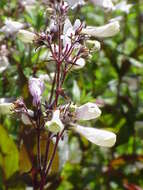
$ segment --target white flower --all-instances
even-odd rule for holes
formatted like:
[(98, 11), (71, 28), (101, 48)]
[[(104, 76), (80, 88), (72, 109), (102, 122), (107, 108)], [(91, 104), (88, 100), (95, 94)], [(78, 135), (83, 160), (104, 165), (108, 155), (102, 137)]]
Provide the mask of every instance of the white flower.
[(110, 37), (115, 35), (119, 32), (120, 28), (119, 22), (117, 21), (113, 22), (112, 22), (103, 26), (97, 27), (93, 26), (89, 26), (83, 29), (82, 28), (82, 33), (90, 36), (102, 38), (105, 37)]
[(10, 19), (6, 19), (5, 21), (5, 25), (0, 29), (0, 33), (1, 32), (5, 33), (6, 36), (11, 35), (17, 32), (21, 29), (24, 28), (25, 24), (19, 22), (13, 21)]
[(84, 67), (85, 65), (85, 60), (83, 58), (79, 58), (76, 62), (75, 64), (77, 65), (73, 65), (72, 69), (80, 69)]
[(69, 6), (73, 9), (75, 8), (79, 5), (84, 5), (85, 4), (84, 0), (66, 0)]
[(96, 6), (96, 5), (101, 7), (105, 9), (111, 10), (115, 7), (114, 6), (111, 0), (91, 0), (92, 3)]
[[(24, 113), (22, 113), (21, 118), (22, 122), (26, 125), (31, 125), (32, 124), (28, 116)], [(32, 110), (28, 110), (28, 113), (30, 117), (33, 117), (34, 116), (34, 112)]]
[(13, 103), (9, 103), (9, 102), (2, 101), (3, 99), (4, 98), (0, 99), (0, 115), (11, 114), (12, 114), (12, 110), (14, 107)]
[(78, 125), (72, 124), (74, 125), (73, 130), (77, 132), (78, 133), (83, 136), (91, 142), (97, 145), (105, 147), (111, 147), (115, 144), (116, 140), (116, 135), (112, 132), (111, 132), (104, 130), (94, 128), (86, 127)]
[(33, 5), (37, 2), (34, 0), (20, 0), (22, 4), (26, 6), (29, 5)]
[(25, 43), (32, 43), (36, 37), (36, 34), (32, 32), (30, 32), (26, 30), (20, 30), (18, 33), (18, 38)]
[(45, 125), (46, 128), (53, 133), (57, 133), (62, 131), (64, 127), (64, 126), (61, 120), (60, 119), (60, 112), (61, 111), (57, 110), (53, 112), (53, 115), (51, 120), (46, 122)]
[(134, 5), (130, 4), (126, 4), (128, 3), (125, 1), (123, 1), (121, 2), (116, 5), (115, 4), (114, 10), (119, 10), (124, 12), (128, 14), (130, 10), (130, 8)]
[(20, 0), (21, 5), (24, 7), (25, 7), (25, 8), (29, 13), (31, 10), (31, 8), (32, 10), (37, 3), (37, 1), (35, 0)]
[(9, 65), (9, 61), (7, 57), (5, 56), (0, 56), (0, 73), (1, 73), (5, 70), (6, 70)]
[(101, 111), (95, 103), (89, 103), (91, 102), (87, 103), (81, 106), (76, 108), (75, 113), (77, 121), (78, 120), (89, 120), (98, 118), (101, 114)]
[(76, 31), (81, 25), (81, 21), (78, 19), (77, 18), (73, 26), (72, 25), (69, 19), (67, 18), (65, 21), (63, 32), (63, 37), (62, 35), (63, 43), (64, 47), (66, 48), (67, 44), (69, 49), (71, 44), (71, 38), (70, 40), (71, 34), (73, 38), (74, 36)]

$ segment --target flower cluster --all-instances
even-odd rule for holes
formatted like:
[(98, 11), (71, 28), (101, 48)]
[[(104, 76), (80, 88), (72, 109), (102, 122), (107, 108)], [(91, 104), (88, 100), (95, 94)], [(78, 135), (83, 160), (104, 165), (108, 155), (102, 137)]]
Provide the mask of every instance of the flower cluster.
[[(89, 52), (95, 51), (99, 51), (101, 46), (99, 40), (97, 39), (111, 37), (115, 35), (119, 32), (120, 26), (118, 21), (113, 21), (102, 26), (87, 26), (78, 19), (72, 24), (68, 16), (68, 10), (76, 8), (77, 6), (81, 6), (86, 3), (82, 0), (68, 0), (64, 1), (55, 1), (50, 3), (50, 7), (52, 15), (50, 19), (50, 24), (44, 32), (38, 33), (32, 31), (24, 30), (25, 26), (24, 24), (13, 21), (7, 20), (0, 31), (6, 34), (6, 36), (16, 34), (19, 39), (25, 43), (34, 43), (37, 48), (46, 48), (48, 53), (49, 60), (52, 60), (52, 65), (54, 68), (54, 72), (50, 77), (52, 80), (51, 89), (45, 101), (42, 98), (47, 80), (44, 75), (40, 77), (35, 75), (30, 77), (28, 85), (29, 85), (29, 91), (33, 99), (32, 104), (33, 110), (28, 109), (28, 107), (22, 98), (14, 102), (14, 109), (11, 103), (0, 103), (0, 113), (5, 105), (9, 107), (7, 113), (13, 109), (21, 118), (22, 122), (26, 125), (32, 125), (37, 132), (38, 140), (39, 142), (39, 136), (41, 131), (44, 130), (48, 132), (50, 141), (55, 137), (56, 137), (55, 149), (47, 167), (39, 168), (43, 172), (41, 175), (43, 179), (49, 172), (58, 143), (63, 136), (65, 131), (71, 130), (78, 133), (94, 144), (106, 147), (112, 147), (116, 141), (116, 136), (114, 133), (105, 130), (82, 126), (78, 123), (95, 119), (101, 116), (101, 111), (96, 103), (89, 102), (80, 106), (75, 105), (66, 94), (63, 85), (68, 73), (74, 69), (80, 69), (84, 67), (86, 63), (86, 59), (89, 55)], [(114, 6), (111, 0), (91, 0), (95, 5), (105, 8), (103, 9), (114, 10), (122, 6)], [(5, 56), (0, 56), (0, 71), (5, 70), (8, 65), (8, 61)], [(4, 65), (2, 68), (1, 59), (3, 58)], [(65, 101), (62, 105), (60, 102), (61, 99)], [(31, 1), (32, 5), (36, 1)], [(26, 5), (28, 1), (24, 1)], [(40, 167), (41, 163), (39, 163)]]
[[(51, 4), (52, 13), (53, 13), (49, 26), (45, 32), (41, 33), (35, 33), (23, 29), (24, 25), (23, 24), (8, 20), (6, 20), (5, 25), (1, 30), (9, 35), (18, 32), (18, 37), (25, 43), (33, 43), (33, 41), (38, 48), (47, 47), (49, 53), (49, 57), (51, 57), (55, 63), (55, 73), (53, 77), (53, 83), (51, 93), (49, 96), (49, 100), (44, 103), (42, 101), (42, 95), (44, 91), (44, 80), (40, 78), (34, 77), (29, 78), (29, 90), (33, 98), (33, 105), (36, 111), (29, 110), (21, 99), (15, 102), (15, 112), (21, 113), (21, 118), (24, 124), (31, 125), (37, 123), (35, 115), (39, 112), (38, 119), (42, 117), (44, 118), (43, 123), (40, 123), (40, 125), (50, 132), (55, 134), (60, 133), (64, 130), (73, 130), (82, 135), (90, 141), (96, 144), (101, 146), (105, 146), (109, 147), (114, 145), (116, 140), (116, 136), (114, 133), (103, 130), (87, 127), (80, 126), (77, 121), (84, 120), (90, 120), (98, 118), (101, 114), (101, 111), (95, 103), (90, 103), (90, 102), (78, 107), (71, 103), (71, 99), (66, 105), (60, 105), (58, 102), (59, 98), (64, 98), (67, 102), (67, 97), (62, 87), (65, 79), (68, 73), (69, 72), (74, 69), (79, 69), (85, 66), (85, 59), (89, 54), (89, 47), (94, 48), (94, 51), (100, 49), (100, 42), (96, 40), (90, 40), (91, 37), (96, 39), (110, 37), (116, 35), (119, 31), (120, 26), (118, 20), (105, 25), (96, 27), (94, 26), (87, 26), (78, 19), (75, 22), (73, 26), (70, 20), (67, 15), (69, 8), (75, 9), (74, 8), (85, 3), (83, 0), (76, 1), (78, 0), (68, 1), (63, 1)], [(114, 8), (113, 3), (109, 0), (108, 2), (103, 0), (98, 1), (94, 0), (93, 3), (104, 8), (112, 9)]]
[[(70, 102), (65, 105), (60, 105), (58, 102), (59, 98), (62, 97), (67, 101), (67, 98), (64, 91), (62, 87), (65, 79), (68, 73), (69, 72), (74, 69), (79, 69), (85, 66), (85, 59), (89, 53), (89, 45), (94, 46), (94, 50), (100, 50), (100, 43), (96, 40), (90, 40), (91, 37), (98, 38), (110, 37), (116, 35), (119, 31), (119, 25), (118, 21), (112, 22), (103, 26), (99, 27), (91, 26), (86, 26), (78, 18), (72, 26), (71, 22), (67, 16), (67, 14), (69, 7), (74, 8), (80, 5), (84, 4), (84, 1), (69, 1), (57, 3), (52, 5), (54, 18), (53, 16), (51, 20), (50, 24), (45, 33), (34, 33), (24, 30), (20, 30), (18, 36), (23, 42), (33, 42), (39, 47), (46, 46), (50, 52), (50, 56), (55, 62), (55, 74), (54, 74), (52, 91), (48, 102), (47, 100), (44, 106), (44, 113), (40, 113), (44, 115), (44, 123), (41, 125), (43, 126), (52, 133), (60, 133), (64, 130), (69, 129), (73, 130), (87, 138), (90, 141), (98, 145), (110, 147), (113, 146), (116, 140), (116, 135), (111, 132), (105, 132), (107, 131), (88, 127), (82, 127), (76, 123), (80, 120), (88, 120), (95, 119), (100, 116), (101, 112), (97, 105), (94, 103), (88, 103), (79, 107), (75, 106)], [(33, 98), (33, 104), (35, 107), (41, 105), (42, 96), (44, 89), (44, 85), (43, 81), (39, 78), (29, 78), (29, 89), (31, 94)], [(99, 2), (97, 4), (106, 6), (105, 2)], [(111, 2), (107, 4), (112, 5)]]

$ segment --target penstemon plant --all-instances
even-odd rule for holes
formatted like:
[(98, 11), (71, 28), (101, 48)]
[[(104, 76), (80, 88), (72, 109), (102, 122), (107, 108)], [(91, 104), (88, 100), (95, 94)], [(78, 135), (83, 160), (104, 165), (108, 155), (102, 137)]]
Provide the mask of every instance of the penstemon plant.
[[(13, 111), (20, 115), (22, 122), (26, 125), (31, 125), (36, 134), (37, 140), (37, 163), (32, 165), (32, 170), (35, 174), (32, 174), (33, 184), (33, 189), (38, 189), (43, 190), (46, 184), (48, 175), (50, 174), (52, 166), (58, 147), (59, 142), (63, 140), (65, 134), (70, 130), (83, 136), (91, 142), (97, 145), (105, 147), (112, 147), (116, 141), (116, 135), (111, 132), (94, 128), (81, 126), (78, 122), (82, 121), (86, 121), (98, 118), (101, 114), (101, 111), (96, 103), (89, 102), (83, 105), (78, 106), (67, 96), (66, 91), (63, 87), (65, 81), (68, 74), (75, 69), (80, 69), (85, 66), (86, 60), (92, 51), (98, 51), (100, 48), (100, 42), (95, 39), (109, 37), (116, 35), (119, 31), (119, 25), (118, 21), (114, 21), (101, 27), (87, 26), (77, 18), (72, 26), (72, 24), (68, 16), (68, 11), (75, 8), (80, 5), (85, 5), (83, 0), (64, 1), (62, 0), (52, 1), (48, 2), (51, 15), (50, 20), (50, 24), (46, 30), (40, 33), (28, 31), (23, 29), (23, 26), (15, 22), (9, 20), (11, 28), (10, 32), (18, 30), (18, 37), (25, 43), (34, 43), (35, 47), (39, 49), (47, 47), (50, 63), (53, 68), (54, 65), (54, 73), (51, 75), (52, 81), (51, 89), (47, 96), (47, 100), (43, 100), (42, 96), (45, 88), (45, 81), (43, 78), (39, 78), (35, 75), (30, 77), (28, 83), (29, 87), (29, 91), (32, 97), (32, 105), (33, 109), (28, 109), (29, 105), (24, 102), (23, 98), (16, 100), (13, 104), (9, 103), (6, 105), (1, 103), (0, 109), (6, 108), (10, 110), (12, 106)], [(46, 140), (46, 146), (44, 155), (41, 154), (41, 141), (43, 132), (47, 133)], [(107, 5), (104, 1), (94, 1), (94, 4), (113, 9), (113, 5), (111, 2)], [(53, 143), (52, 151), (50, 151), (50, 143)], [(6, 29), (6, 25), (4, 29)]]

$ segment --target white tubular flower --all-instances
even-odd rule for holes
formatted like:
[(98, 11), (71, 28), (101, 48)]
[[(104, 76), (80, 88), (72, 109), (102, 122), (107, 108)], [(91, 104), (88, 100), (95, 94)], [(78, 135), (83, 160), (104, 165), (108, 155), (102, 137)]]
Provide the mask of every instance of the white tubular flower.
[[(26, 125), (31, 125), (32, 124), (28, 116), (24, 113), (22, 113), (21, 118), (22, 122)], [(28, 110), (28, 113), (30, 117), (33, 117), (34, 116), (34, 112), (32, 110)]]
[(30, 32), (26, 30), (20, 30), (18, 33), (18, 38), (25, 43), (33, 43), (34, 39), (36, 38), (36, 34), (32, 32)]
[(98, 37), (100, 38), (107, 37), (111, 37), (117, 34), (120, 30), (120, 26), (118, 21), (114, 21), (116, 22), (112, 22), (103, 26), (99, 27), (90, 26), (83, 29), (82, 28), (82, 32), (80, 33), (94, 37)]
[(79, 58), (76, 62), (76, 65), (73, 66), (72, 69), (80, 69), (84, 67), (85, 65), (85, 60), (83, 58)]
[(53, 133), (57, 133), (63, 130), (64, 126), (60, 119), (60, 112), (61, 111), (57, 110), (55, 112), (54, 110), (53, 116), (51, 120), (46, 122), (45, 125), (45, 126), (49, 131)]
[(89, 120), (98, 118), (101, 114), (101, 111), (95, 103), (89, 103), (91, 102), (87, 103), (77, 108), (76, 107), (75, 113), (77, 121), (78, 120)]
[(12, 110), (14, 106), (13, 103), (2, 102), (4, 103), (0, 103), (0, 115), (11, 114), (12, 114)]
[(115, 4), (114, 10), (119, 10), (128, 14), (129, 14), (130, 10), (130, 8), (134, 5), (130, 4), (127, 4), (126, 0), (124, 1), (123, 1), (119, 3), (116, 5)]
[(20, 22), (13, 21), (10, 19), (6, 19), (5, 21), (5, 25), (0, 29), (0, 33), (1, 32), (5, 33), (6, 36), (11, 35), (12, 35), (17, 32), (21, 29), (24, 28), (24, 24), (22, 23), (18, 23)]
[(23, 5), (24, 6), (28, 6), (36, 4), (36, 1), (34, 0), (20, 0)]
[(111, 0), (91, 0), (92, 3), (96, 6), (96, 5), (101, 7), (105, 9), (112, 10), (113, 10), (114, 6)]
[(84, 0), (66, 0), (69, 6), (73, 9), (75, 8), (79, 5), (84, 5), (85, 4)]
[(94, 128), (86, 127), (78, 125), (75, 125), (74, 123), (74, 127), (72, 129), (78, 133), (83, 136), (88, 140), (93, 143), (99, 146), (107, 147), (111, 147), (115, 144), (116, 140), (116, 135), (112, 132), (111, 132), (104, 130)]
[(1, 73), (5, 70), (6, 70), (9, 65), (9, 62), (7, 57), (5, 56), (0, 56), (0, 73)]

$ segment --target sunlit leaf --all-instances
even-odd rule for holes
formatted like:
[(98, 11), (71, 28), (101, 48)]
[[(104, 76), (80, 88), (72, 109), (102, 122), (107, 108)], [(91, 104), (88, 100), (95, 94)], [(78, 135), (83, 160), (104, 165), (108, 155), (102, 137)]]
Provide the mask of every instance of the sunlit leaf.
[(19, 158), (19, 168), (21, 173), (25, 173), (30, 171), (32, 167), (32, 164), (29, 156), (24, 144), (23, 144), (20, 149)]
[(0, 147), (1, 153), (0, 151), (1, 159), (0, 164), (4, 173), (5, 178), (7, 179), (13, 175), (17, 170), (18, 172), (19, 166), (19, 153), (17, 148), (13, 140), (9, 136), (7, 132), (3, 127), (3, 126), (0, 125)]

